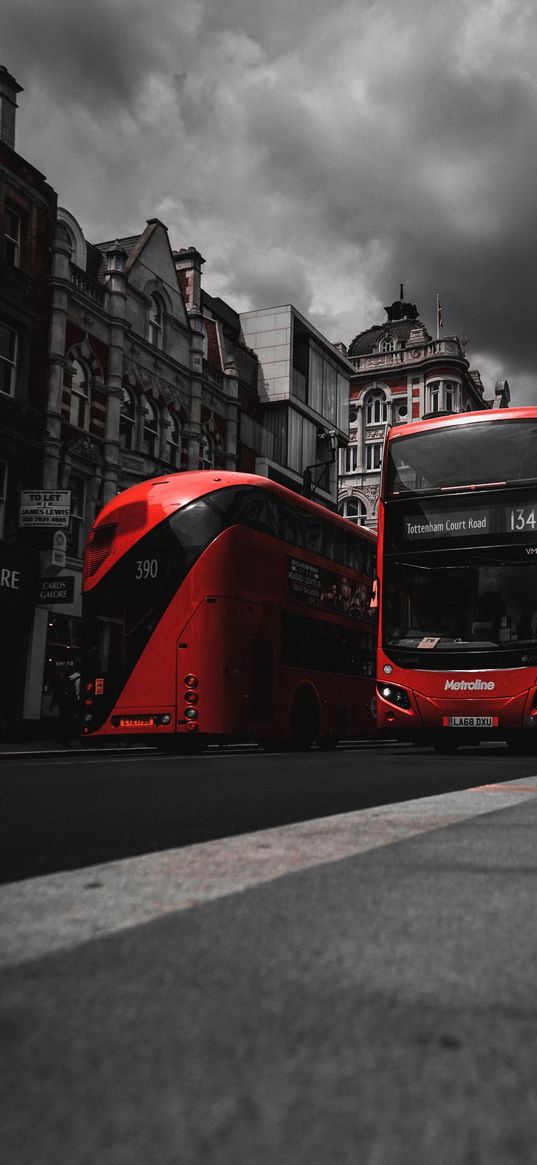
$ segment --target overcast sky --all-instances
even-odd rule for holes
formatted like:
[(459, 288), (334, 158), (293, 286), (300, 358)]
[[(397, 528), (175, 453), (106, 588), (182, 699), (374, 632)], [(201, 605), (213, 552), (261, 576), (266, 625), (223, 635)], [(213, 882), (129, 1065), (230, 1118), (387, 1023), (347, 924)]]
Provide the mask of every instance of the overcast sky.
[(443, 307), (444, 334), (467, 339), (469, 365), (480, 370), (489, 397), (497, 379), (508, 379), (514, 403), (537, 403), (536, 248), (537, 224), (537, 5), (531, 0), (269, 0), (1, 0), (1, 61), (25, 89), (19, 98), (16, 149), (46, 175), (91, 242), (140, 233), (149, 217), (159, 217), (168, 227), (173, 248), (195, 245), (205, 258), (204, 287), (239, 310), (291, 302), (331, 340), (349, 343), (358, 332), (386, 318), (383, 307), (399, 297), (399, 283), (434, 336), (437, 291)]

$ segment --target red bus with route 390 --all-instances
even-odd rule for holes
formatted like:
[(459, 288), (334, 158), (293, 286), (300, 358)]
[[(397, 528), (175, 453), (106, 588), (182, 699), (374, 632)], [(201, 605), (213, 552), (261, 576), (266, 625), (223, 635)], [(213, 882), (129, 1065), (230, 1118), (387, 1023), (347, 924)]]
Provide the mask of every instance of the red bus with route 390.
[(513, 751), (527, 751), (537, 745), (537, 408), (525, 407), (427, 418), (390, 429), (385, 447), (378, 527), (379, 633), (377, 660), (377, 701), (379, 730), (399, 739), (429, 743), (439, 752), (453, 751), (461, 744), (492, 740), (507, 741)]
[(90, 533), (84, 561), (83, 600), (83, 737), (141, 739), (169, 752), (194, 751), (211, 742), (254, 741), (269, 744), (287, 740), (298, 747), (331, 747), (341, 739), (375, 734), (374, 676), (375, 626), (370, 607), (377, 535), (261, 476), (203, 469), (144, 481), (118, 495), (101, 510)]

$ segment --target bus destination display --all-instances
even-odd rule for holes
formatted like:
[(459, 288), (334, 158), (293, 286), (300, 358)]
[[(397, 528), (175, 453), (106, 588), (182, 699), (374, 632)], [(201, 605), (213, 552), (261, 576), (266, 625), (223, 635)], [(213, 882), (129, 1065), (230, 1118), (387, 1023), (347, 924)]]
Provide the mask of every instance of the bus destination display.
[(505, 506), (476, 509), (445, 511), (427, 511), (422, 506), (419, 514), (403, 517), (403, 538), (409, 541), (480, 536), (488, 534), (537, 534), (537, 503), (523, 506)]

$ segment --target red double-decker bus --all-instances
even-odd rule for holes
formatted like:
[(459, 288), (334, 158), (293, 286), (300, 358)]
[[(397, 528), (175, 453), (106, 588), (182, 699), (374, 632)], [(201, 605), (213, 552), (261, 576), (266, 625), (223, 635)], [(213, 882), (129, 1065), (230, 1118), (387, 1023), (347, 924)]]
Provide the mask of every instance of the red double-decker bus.
[(506, 740), (516, 752), (535, 748), (537, 737), (537, 407), (441, 416), (393, 428), (387, 437), (379, 511), (378, 563), (380, 606), (377, 670), (378, 720), (380, 729), (402, 739), (429, 742), (439, 751), (452, 751), (462, 743), (491, 739)]
[(375, 633), (370, 604), (376, 545), (376, 535), (264, 478), (249, 474), (204, 470), (147, 480), (125, 491), (104, 507), (91, 530), (85, 557), (83, 589), (84, 641), (83, 653), (84, 737), (140, 738), (167, 751), (193, 751), (212, 741), (292, 742), (299, 747), (333, 746), (339, 739), (374, 734), (374, 665)]

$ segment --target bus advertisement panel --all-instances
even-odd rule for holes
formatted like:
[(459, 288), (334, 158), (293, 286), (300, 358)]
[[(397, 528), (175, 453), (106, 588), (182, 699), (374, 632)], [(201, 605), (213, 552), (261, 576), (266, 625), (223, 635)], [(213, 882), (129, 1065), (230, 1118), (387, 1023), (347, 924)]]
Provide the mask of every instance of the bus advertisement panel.
[(291, 741), (298, 746), (333, 746), (339, 739), (374, 734), (374, 667), (375, 629), (370, 609), (376, 545), (376, 535), (264, 478), (246, 474), (206, 470), (145, 481), (124, 492), (102, 509), (91, 532), (85, 556), (83, 592), (84, 630), (83, 666), (84, 736), (141, 738), (167, 751), (197, 750), (210, 741), (243, 740), (263, 742)]
[(491, 739), (506, 740), (515, 751), (533, 748), (537, 736), (537, 408), (511, 409), (432, 418), (391, 429), (387, 439), (380, 501), (378, 560), (380, 608), (377, 672), (378, 721), (380, 729), (402, 739), (429, 742), (439, 751), (453, 751), (460, 743)]

